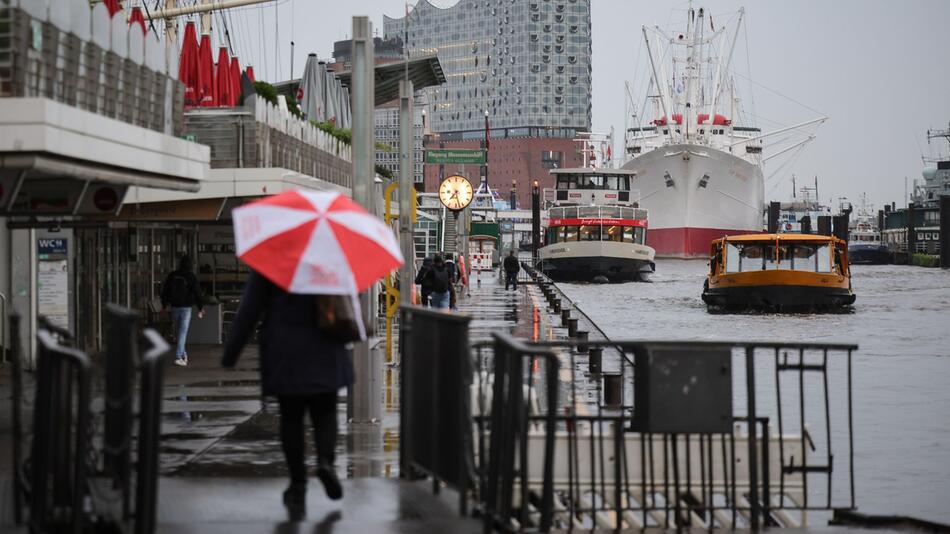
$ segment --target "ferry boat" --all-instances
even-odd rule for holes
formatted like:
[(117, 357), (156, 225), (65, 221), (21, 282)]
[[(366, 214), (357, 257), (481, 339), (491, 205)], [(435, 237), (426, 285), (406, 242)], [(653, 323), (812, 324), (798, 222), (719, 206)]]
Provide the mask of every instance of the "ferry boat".
[(710, 270), (705, 283), (702, 298), (710, 311), (731, 311), (754, 310), (781, 312), (839, 311), (847, 309), (856, 299), (852, 290), (847, 245), (844, 241), (831, 236), (796, 234), (756, 234), (725, 237), (712, 242), (710, 246)]
[(539, 269), (555, 281), (604, 281), (613, 282), (640, 281), (654, 271), (654, 250), (645, 244), (648, 224), (648, 211), (638, 207), (637, 202), (631, 198), (630, 181), (635, 173), (627, 170), (586, 168), (551, 170), (555, 178), (555, 188), (544, 190), (547, 212), (547, 221), (544, 232), (545, 244), (539, 250)]
[(887, 247), (882, 243), (880, 231), (877, 227), (876, 220), (871, 214), (872, 210), (867, 207), (866, 200), (862, 194), (862, 206), (855, 211), (855, 217), (849, 229), (848, 252), (850, 264), (885, 264), (890, 263), (890, 255)]
[[(701, 7), (698, 11), (690, 7), (687, 11), (686, 27), (681, 32), (643, 26), (650, 78), (646, 98), (647, 108), (652, 107), (652, 119), (645, 123), (645, 110), (632, 107), (636, 125), (625, 130), (625, 168), (637, 172), (635, 187), (641, 191), (641, 205), (651, 213), (651, 231), (647, 243), (662, 257), (704, 257), (710, 241), (727, 235), (761, 232), (764, 203), (763, 161), (782, 154), (792, 154), (815, 136), (795, 137), (799, 130), (827, 119), (822, 117), (765, 133), (740, 116), (741, 109), (730, 65), (744, 11), (739, 10), (736, 24), (714, 24)], [(780, 133), (787, 134), (788, 146), (770, 146), (771, 154), (763, 155), (764, 139)]]

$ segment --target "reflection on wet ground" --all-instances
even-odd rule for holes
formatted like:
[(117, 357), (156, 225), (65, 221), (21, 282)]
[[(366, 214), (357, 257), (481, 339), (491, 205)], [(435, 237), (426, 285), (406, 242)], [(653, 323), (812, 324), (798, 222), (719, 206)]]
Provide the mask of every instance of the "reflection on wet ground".
[[(236, 371), (217, 368), (221, 347), (203, 347), (189, 347), (190, 364), (187, 368), (169, 367), (169, 385), (165, 389), (163, 410), (161, 471), (164, 475), (196, 477), (228, 476), (241, 477), (285, 477), (286, 470), (278, 436), (279, 418), (276, 400), (261, 398), (256, 369), (246, 367)], [(398, 477), (399, 416), (399, 366), (387, 366), (383, 372), (383, 418), (379, 424), (347, 424), (345, 398), (341, 396), (338, 410), (337, 469), (340, 477)], [(538, 326), (532, 320), (538, 296), (530, 294), (537, 289), (522, 288), (517, 291), (505, 291), (491, 279), (471, 288), (471, 296), (460, 300), (460, 311), (472, 317), (471, 336), (472, 342), (489, 338), (493, 332), (508, 331), (523, 338), (538, 334)], [(308, 450), (308, 466), (315, 466), (313, 436), (309, 431), (306, 435)], [(256, 360), (256, 347), (249, 347), (243, 361), (252, 362)]]

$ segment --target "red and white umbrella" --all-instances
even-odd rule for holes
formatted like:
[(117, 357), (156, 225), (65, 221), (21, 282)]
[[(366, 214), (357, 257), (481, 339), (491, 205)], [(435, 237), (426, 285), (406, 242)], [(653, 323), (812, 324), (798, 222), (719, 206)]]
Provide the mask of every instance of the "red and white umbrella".
[(388, 226), (350, 199), (338, 193), (291, 190), (233, 209), (236, 251), (239, 258), (278, 286), (291, 293), (353, 295), (368, 288), (374, 283), (403, 264), (403, 259), (396, 237)]

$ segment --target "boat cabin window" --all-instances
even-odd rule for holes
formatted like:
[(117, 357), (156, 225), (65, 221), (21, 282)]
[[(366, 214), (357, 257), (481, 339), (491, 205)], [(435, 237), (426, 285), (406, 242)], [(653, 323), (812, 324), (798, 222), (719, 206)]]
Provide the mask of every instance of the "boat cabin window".
[(601, 238), (600, 233), (601, 226), (597, 225), (583, 225), (579, 227), (579, 241), (600, 241)]
[(603, 175), (571, 175), (557, 174), (556, 188), (558, 189), (615, 190), (630, 190), (630, 181), (629, 176)]
[(564, 229), (565, 233), (564, 234), (564, 242), (574, 242), (578, 241), (578, 226), (565, 226)]
[(622, 242), (624, 239), (625, 228), (621, 226), (613, 225), (604, 228), (603, 233), (603, 240), (605, 241)]
[(826, 244), (790, 244), (770, 245), (737, 243), (739, 244), (727, 243), (725, 272), (730, 273), (749, 272), (763, 270), (791, 270), (811, 272), (833, 272), (838, 261), (832, 264), (831, 247)]

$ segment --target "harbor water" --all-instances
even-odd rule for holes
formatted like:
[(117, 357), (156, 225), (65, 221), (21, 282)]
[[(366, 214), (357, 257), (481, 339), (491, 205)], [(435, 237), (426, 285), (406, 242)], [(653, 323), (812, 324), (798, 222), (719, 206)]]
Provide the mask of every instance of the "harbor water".
[(561, 289), (612, 339), (756, 340), (846, 342), (860, 345), (854, 359), (855, 486), (858, 509), (866, 513), (910, 515), (950, 524), (950, 384), (950, 271), (893, 265), (852, 267), (852, 284), (857, 297), (853, 313), (818, 315), (753, 314), (708, 314), (700, 296), (707, 266), (705, 261), (658, 260), (652, 283), (631, 283), (618, 285), (558, 284)]

